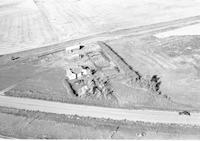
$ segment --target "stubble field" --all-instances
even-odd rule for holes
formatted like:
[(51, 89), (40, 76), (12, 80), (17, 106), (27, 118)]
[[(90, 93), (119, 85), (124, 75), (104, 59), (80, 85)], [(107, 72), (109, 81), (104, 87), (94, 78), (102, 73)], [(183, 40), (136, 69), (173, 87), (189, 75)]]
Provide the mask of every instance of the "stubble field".
[(36, 48), (51, 44), (95, 34), (105, 32), (121, 29), (162, 22), (198, 15), (200, 8), (200, 2), (197, 0), (191, 2), (187, 0), (174, 1), (172, 0), (167, 1), (161, 0), (162, 1), (153, 0), (149, 1), (145, 0), (118, 0), (116, 1), (110, 0), (38, 0), (0, 0), (0, 55), (10, 53)]

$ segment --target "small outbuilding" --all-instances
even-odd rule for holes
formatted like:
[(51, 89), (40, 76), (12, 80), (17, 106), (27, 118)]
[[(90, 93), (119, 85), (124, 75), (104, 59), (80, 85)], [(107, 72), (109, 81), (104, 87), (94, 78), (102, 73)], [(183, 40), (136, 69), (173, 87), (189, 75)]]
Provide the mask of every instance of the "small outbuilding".
[(77, 50), (80, 50), (85, 46), (81, 45), (73, 45), (75, 46), (66, 47), (65, 50), (67, 54), (73, 53), (73, 52)]

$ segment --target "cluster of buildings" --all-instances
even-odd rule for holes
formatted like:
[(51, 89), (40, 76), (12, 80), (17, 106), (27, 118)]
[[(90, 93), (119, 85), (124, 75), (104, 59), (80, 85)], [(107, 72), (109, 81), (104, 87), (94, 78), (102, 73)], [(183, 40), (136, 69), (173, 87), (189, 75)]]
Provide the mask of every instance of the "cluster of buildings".
[[(99, 96), (102, 95), (104, 96), (113, 92), (108, 84), (108, 78), (104, 77), (104, 74), (97, 69), (94, 64), (92, 65), (91, 60), (89, 61), (84, 60), (84, 56), (86, 56), (87, 59), (87, 56), (84, 51), (85, 46), (74, 46), (66, 48), (66, 55), (69, 60), (69, 62), (66, 66), (66, 77), (68, 81), (72, 87), (71, 87), (75, 93), (75, 95), (81, 97), (87, 95), (94, 94)], [(74, 64), (73, 60), (76, 60)], [(77, 60), (79, 60), (79, 64), (78, 62)]]
[(81, 66), (69, 67), (69, 65), (66, 69), (66, 78), (67, 76), (69, 80), (77, 79), (81, 79), (83, 76), (86, 76), (90, 74), (90, 69), (87, 67)]

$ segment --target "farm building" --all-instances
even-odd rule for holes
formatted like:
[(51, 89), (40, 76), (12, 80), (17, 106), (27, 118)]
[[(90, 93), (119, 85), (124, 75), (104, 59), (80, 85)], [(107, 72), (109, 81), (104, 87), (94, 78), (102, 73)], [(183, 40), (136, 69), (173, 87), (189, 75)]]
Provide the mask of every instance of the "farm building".
[(68, 47), (65, 48), (65, 52), (68, 54), (73, 53), (73, 52), (81, 49), (85, 46), (81, 45), (76, 45)]

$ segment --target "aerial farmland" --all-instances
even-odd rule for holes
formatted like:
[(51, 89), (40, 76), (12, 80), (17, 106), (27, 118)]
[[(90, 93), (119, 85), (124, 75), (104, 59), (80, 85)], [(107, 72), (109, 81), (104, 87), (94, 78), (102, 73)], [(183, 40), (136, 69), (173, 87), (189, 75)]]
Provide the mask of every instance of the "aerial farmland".
[(171, 0), (87, 0), (0, 0), (0, 128), (0, 138), (19, 139), (200, 139), (200, 95), (200, 54), (199, 50), (200, 40), (200, 2), (196, 0), (192, 1), (186, 0), (175, 1)]
[(121, 29), (125, 29), (134, 27), (183, 18), (193, 16), (197, 16), (200, 9), (199, 6), (200, 4), (198, 0), (194, 1), (191, 3), (186, 0), (181, 0), (181, 2), (175, 2), (172, 0), (165, 2), (164, 0), (160, 1), (154, 0), (149, 1), (145, 0), (140, 1), (138, 0), (134, 1), (128, 0), (118, 0), (114, 2), (111, 0), (79, 0), (14, 0), (6, 0), (8, 1), (1, 0), (0, 5), (1, 9), (0, 14), (1, 17), (0, 22), (0, 37), (1, 49), (0, 54), (6, 54), (40, 47), (51, 44), (79, 38), (100, 33), (113, 31)]

